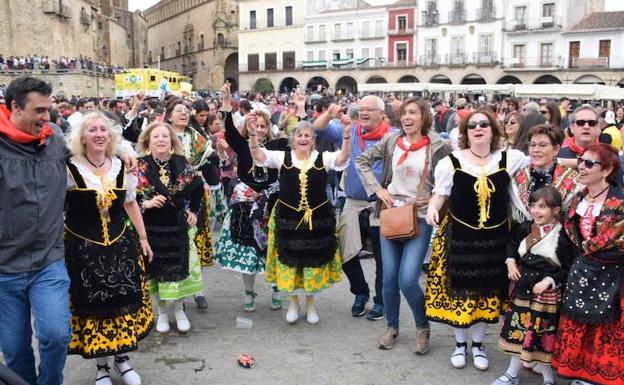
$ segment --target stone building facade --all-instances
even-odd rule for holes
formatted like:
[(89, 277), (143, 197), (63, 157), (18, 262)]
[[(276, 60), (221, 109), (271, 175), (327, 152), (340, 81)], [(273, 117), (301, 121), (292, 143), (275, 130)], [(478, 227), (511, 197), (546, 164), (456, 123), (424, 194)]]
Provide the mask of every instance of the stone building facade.
[(71, 57), (83, 56), (92, 58), (93, 61), (108, 65), (118, 65), (124, 67), (141, 67), (145, 61), (146, 33), (146, 21), (139, 12), (135, 13), (128, 12), (128, 0), (49, 0), (27, 1), (0, 0), (0, 51), (5, 57), (33, 55), (47, 56), (51, 59), (57, 59), (62, 56)]
[(237, 89), (238, 79), (238, 8), (236, 0), (162, 0), (144, 12), (148, 26), (148, 43), (147, 62), (150, 67), (177, 72), (188, 76), (195, 89), (218, 89), (227, 78)]

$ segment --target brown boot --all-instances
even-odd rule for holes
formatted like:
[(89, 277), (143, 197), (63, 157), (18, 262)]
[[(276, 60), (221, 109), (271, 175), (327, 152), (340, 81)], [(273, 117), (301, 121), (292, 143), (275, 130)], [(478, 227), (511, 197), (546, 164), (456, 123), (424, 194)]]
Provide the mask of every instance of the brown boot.
[(386, 331), (378, 340), (378, 348), (384, 350), (390, 350), (398, 337), (399, 333), (398, 329), (391, 328), (389, 327)]
[(417, 354), (425, 354), (429, 350), (430, 328), (417, 328), (416, 335), (413, 344), (413, 351)]

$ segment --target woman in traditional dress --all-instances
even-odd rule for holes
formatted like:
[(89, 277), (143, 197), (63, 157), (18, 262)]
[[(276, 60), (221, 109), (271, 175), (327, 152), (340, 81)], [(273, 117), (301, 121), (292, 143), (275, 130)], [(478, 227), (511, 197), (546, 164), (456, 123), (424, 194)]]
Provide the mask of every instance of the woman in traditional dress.
[[(139, 207), (135, 199), (137, 180), (132, 174), (125, 172), (123, 161), (114, 156), (114, 150), (120, 139), (113, 127), (114, 123), (98, 111), (85, 115), (78, 128), (72, 131), (68, 143), (72, 156), (67, 162), (68, 174), (68, 190), (66, 199), (65, 238), (66, 262), (71, 281), (70, 292), (72, 316), (71, 320), (72, 334), (68, 353), (97, 359), (96, 385), (110, 385), (108, 356), (115, 355), (114, 367), (126, 385), (137, 385), (141, 383), (140, 375), (129, 366), (127, 353), (137, 348), (137, 342), (147, 336), (153, 325), (153, 316), (145, 272), (144, 255), (151, 259), (152, 254)], [(134, 229), (127, 226), (128, 217), (132, 222)]]
[[(268, 216), (277, 197), (277, 170), (255, 166), (248, 145), (248, 120), (244, 119), (240, 132), (234, 125), (231, 111), (229, 82), (220, 89), (223, 103), (221, 112), (225, 127), (225, 139), (230, 148), (236, 152), (237, 160), (237, 173), (239, 181), (234, 188), (230, 201), (230, 206), (224, 220), (220, 236), (215, 246), (215, 258), (222, 268), (241, 273), (244, 287), (244, 296), (243, 309), (248, 312), (253, 312), (256, 308), (255, 275), (265, 271), (265, 264), (267, 241), (267, 228)], [(287, 139), (273, 140), (270, 128), (270, 118), (262, 111), (254, 112), (257, 140), (268, 149), (285, 151), (288, 147)], [(282, 298), (275, 285), (272, 285), (271, 310), (279, 310), (282, 305)]]
[[(378, 339), (378, 348), (383, 349), (391, 349), (399, 334), (399, 317), (400, 297), (402, 292), (411, 309), (416, 325), (416, 335), (413, 346), (414, 353), (425, 354), (429, 347), (430, 328), (425, 313), (424, 293), (419, 284), (420, 273), (429, 244), (432, 227), (425, 222), (425, 216), (433, 182), (433, 171), (439, 160), (447, 156), (451, 150), (449, 146), (435, 131), (431, 130), (432, 120), (429, 104), (422, 99), (407, 99), (400, 107), (402, 131), (387, 136), (356, 158), (356, 163), (358, 172), (368, 195), (376, 195), (380, 202), (376, 211), (377, 217), (382, 204), (388, 207), (396, 207), (414, 203), (418, 208), (418, 220), (419, 232), (417, 237), (402, 241), (381, 238), (381, 246), (383, 265), (383, 301), (385, 306), (388, 330)], [(377, 179), (371, 167), (378, 160), (383, 160), (383, 171), (381, 184)]]
[(198, 217), (204, 195), (203, 180), (190, 165), (183, 155), (181, 144), (171, 127), (165, 123), (157, 122), (149, 125), (141, 134), (138, 142), (140, 154), (138, 172), (137, 198), (141, 205), (148, 236), (152, 239), (154, 258), (147, 269), (150, 279), (150, 291), (158, 297), (158, 308), (157, 331), (163, 333), (168, 332), (170, 327), (167, 311), (167, 302), (174, 301), (174, 313), (177, 329), (181, 332), (188, 332), (191, 325), (184, 311), (183, 298), (203, 291), (203, 284), (197, 248), (195, 243)]
[(512, 216), (513, 222), (520, 223), (530, 220), (529, 203), (529, 195), (543, 186), (550, 185), (556, 188), (562, 196), (562, 212), (566, 212), (574, 195), (583, 188), (577, 179), (578, 175), (576, 170), (558, 163), (557, 157), (563, 138), (562, 130), (547, 124), (540, 124), (529, 129), (527, 136), (530, 164), (521, 169), (513, 176), (511, 186)]
[(622, 190), (616, 187), (613, 179), (620, 174), (620, 164), (617, 153), (607, 144), (596, 144), (588, 147), (578, 161), (579, 180), (587, 187), (573, 197), (565, 223), (565, 230), (580, 251), (570, 268), (561, 306), (561, 314), (552, 362), (559, 376), (576, 379), (571, 384), (578, 385), (624, 385), (624, 196)]
[[(500, 150), (501, 134), (496, 121), (488, 109), (479, 109), (472, 112), (460, 125), (460, 150), (454, 152), (439, 162), (436, 168), (434, 194), (429, 204), (426, 221), (431, 225), (440, 225), (433, 240), (426, 294), (426, 314), (430, 320), (444, 323), (453, 327), (457, 346), (451, 356), (451, 364), (458, 369), (464, 367), (466, 362), (468, 329), (472, 329), (472, 351), (474, 367), (481, 370), (487, 370), (489, 364), (482, 343), (488, 323), (497, 323), (505, 301), (508, 284), (507, 273), (505, 266), (506, 248), (509, 236), (509, 202), (508, 189), (511, 177), (517, 170), (527, 164), (524, 154), (516, 150)], [(440, 220), (440, 210), (448, 201), (448, 212)]]
[[(207, 164), (214, 151), (209, 135), (199, 127), (194, 128), (190, 121), (190, 108), (185, 100), (175, 97), (167, 102), (164, 121), (170, 124), (181, 145), (182, 152), (179, 154), (185, 156), (192, 168), (200, 175), (203, 167)], [(195, 243), (202, 269), (212, 265), (212, 246), (210, 226), (210, 189), (206, 186), (198, 213), (198, 219)], [(207, 308), (207, 302), (203, 292), (197, 292), (194, 297), (199, 311), (204, 312)]]
[(351, 120), (347, 118), (343, 120), (343, 146), (340, 151), (319, 153), (315, 148), (315, 131), (309, 122), (303, 121), (298, 124), (293, 134), (291, 151), (272, 151), (261, 146), (258, 140), (258, 118), (253, 115), (246, 118), (249, 131), (249, 147), (253, 158), (258, 166), (279, 170), (279, 197), (269, 222), (269, 232), (266, 274), (265, 279), (269, 282), (275, 282), (280, 291), (291, 295), (291, 301), (286, 316), (286, 321), (291, 324), (297, 322), (299, 315), (299, 302), (298, 291), (302, 291), (306, 297), (306, 319), (309, 324), (319, 323), (319, 317), (314, 306), (314, 294), (340, 280), (341, 270), (341, 258), (337, 248), (336, 229), (336, 219), (333, 207), (326, 192), (327, 171), (332, 170), (341, 171), (348, 166), (351, 142), (350, 137)]

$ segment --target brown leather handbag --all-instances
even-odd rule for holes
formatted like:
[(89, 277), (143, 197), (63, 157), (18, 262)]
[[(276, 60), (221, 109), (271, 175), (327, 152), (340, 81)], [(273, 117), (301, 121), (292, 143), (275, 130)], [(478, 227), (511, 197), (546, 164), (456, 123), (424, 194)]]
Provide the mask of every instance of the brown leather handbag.
[[(418, 237), (419, 230), (416, 204), (409, 204), (402, 206), (382, 209), (380, 213), (380, 233), (385, 239), (392, 240), (408, 240)], [(416, 196), (418, 198), (426, 184), (430, 155), (430, 145), (427, 146), (424, 166)]]

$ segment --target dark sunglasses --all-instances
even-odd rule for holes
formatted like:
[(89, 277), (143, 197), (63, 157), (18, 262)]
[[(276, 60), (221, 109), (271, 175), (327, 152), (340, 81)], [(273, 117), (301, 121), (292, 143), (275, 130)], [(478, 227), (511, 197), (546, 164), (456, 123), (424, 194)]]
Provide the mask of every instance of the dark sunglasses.
[(598, 121), (596, 120), (580, 120), (580, 119), (575, 121), (575, 124), (580, 127), (585, 126), (586, 123), (589, 127), (594, 127), (597, 125)]
[(506, 124), (508, 125), (509, 124), (516, 124), (516, 121), (510, 120), (505, 123)]
[(587, 159), (580, 157), (578, 157), (577, 160), (577, 166), (579, 166), (584, 163), (585, 167), (586, 167), (589, 169), (594, 168), (592, 167), (596, 164), (600, 164), (601, 165), (603, 164), (599, 161), (591, 160), (592, 159)]
[(547, 110), (540, 110), (540, 113), (543, 115), (547, 114), (550, 112)]
[(472, 121), (467, 123), (467, 128), (470, 129), (474, 129), (478, 126), (482, 128), (486, 128), (491, 126), (490, 125), (489, 121), (485, 120), (480, 120), (482, 121), (476, 122)]

